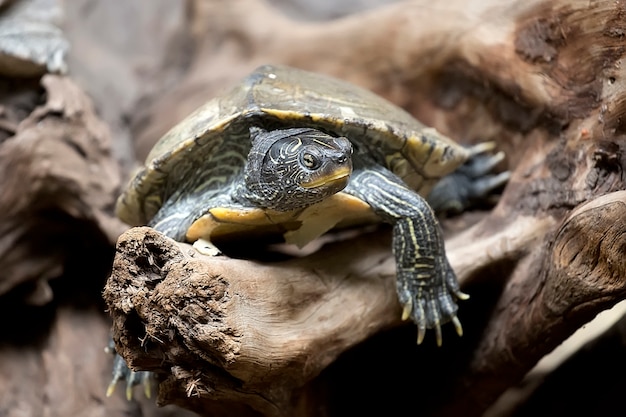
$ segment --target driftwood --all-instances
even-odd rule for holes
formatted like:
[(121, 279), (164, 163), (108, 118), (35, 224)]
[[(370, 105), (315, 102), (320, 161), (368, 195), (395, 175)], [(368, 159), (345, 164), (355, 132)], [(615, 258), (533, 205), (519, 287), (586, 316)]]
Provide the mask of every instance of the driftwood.
[[(420, 409), (433, 415), (478, 416), (506, 389), (577, 328), (626, 296), (624, 252), (626, 248), (625, 144), (623, 115), (626, 109), (624, 66), (625, 11), (621, 2), (566, 2), (452, 3), (434, 7), (432, 2), (411, 1), (326, 24), (301, 24), (278, 17), (258, 1), (235, 1), (196, 2), (194, 27), (200, 51), (185, 81), (146, 109), (136, 124), (140, 155), (165, 130), (224, 86), (262, 62), (279, 62), (331, 73), (380, 92), (452, 137), (469, 142), (493, 139), (507, 154), (507, 167), (514, 173), (497, 207), (469, 228), (462, 221), (450, 222), (447, 242), (448, 254), (464, 288), (473, 298), (460, 306), (466, 335), (460, 340), (446, 333), (444, 348), (436, 352), (403, 339), (397, 361), (391, 348), (387, 357), (370, 357), (359, 366), (372, 369), (371, 380), (360, 381), (354, 368), (337, 371), (361, 342), (381, 338), (396, 341), (396, 332), (414, 334), (412, 326), (402, 326), (393, 288), (393, 268), (387, 231), (330, 244), (310, 256), (271, 263), (222, 257), (208, 258), (147, 228), (132, 229), (119, 239), (113, 272), (104, 294), (112, 315), (117, 349), (134, 368), (154, 371), (160, 378), (159, 403), (175, 403), (206, 415), (333, 415), (337, 406), (320, 392), (320, 386), (333, 386), (328, 375), (345, 380), (407, 412)], [(423, 369), (407, 366), (397, 380), (401, 392), (421, 394), (418, 404), (412, 396), (387, 397), (385, 365), (414, 362), (413, 355), (421, 357)], [(369, 397), (362, 399), (363, 407), (381, 404)], [(249, 54), (243, 65), (240, 56), (246, 50)], [(433, 360), (433, 370), (422, 362)]]
[[(341, 249), (346, 243), (337, 243), (310, 256), (272, 264), (221, 257), (211, 258), (198, 254), (190, 245), (177, 243), (148, 228), (135, 228), (123, 235), (118, 242), (118, 252), (112, 275), (105, 292), (105, 298), (111, 301), (115, 332), (123, 341), (123, 355), (134, 367), (159, 371), (170, 366), (175, 374), (161, 383), (161, 395), (194, 399), (211, 398), (211, 413), (244, 413), (249, 405), (267, 415), (292, 412), (293, 391), (300, 388), (334, 360), (341, 353), (378, 330), (399, 323), (400, 307), (395, 298), (393, 261), (389, 253), (390, 242), (386, 235), (350, 243), (363, 257)], [(147, 323), (146, 336), (139, 339), (133, 329), (140, 329)], [(170, 393), (181, 388), (184, 392)]]
[(18, 287), (29, 304), (44, 305), (53, 297), (47, 281), (63, 275), (68, 259), (75, 256), (89, 256), (87, 246), (92, 245), (94, 259), (98, 258), (97, 250), (112, 243), (125, 227), (120, 221), (111, 217), (110, 208), (120, 184), (120, 169), (110, 157), (108, 129), (95, 115), (88, 98), (69, 78), (47, 74), (41, 81), (47, 100), (45, 104), (38, 107), (33, 106), (39, 98), (37, 81), (24, 82), (22, 88), (15, 93), (15, 100), (28, 98), (33, 101), (32, 113), (9, 128), (11, 135), (0, 146), (0, 176), (3, 193), (0, 199), (0, 209), (3, 215), (0, 221), (0, 271), (0, 296)]
[[(291, 415), (302, 405), (303, 386), (334, 360), (341, 352), (379, 331), (399, 324), (400, 308), (393, 294), (394, 267), (386, 233), (369, 235), (350, 242), (351, 251), (345, 250), (345, 242), (332, 243), (310, 256), (268, 265), (252, 261), (204, 257), (185, 244), (176, 243), (149, 229), (140, 227), (127, 232), (118, 243), (119, 254), (105, 296), (115, 300), (115, 328), (124, 347), (123, 353), (133, 366), (159, 372), (172, 371), (161, 386), (163, 402), (171, 401), (207, 414), (243, 413), (248, 406), (266, 415)], [(626, 192), (616, 192), (601, 197), (574, 210), (552, 237), (535, 240), (536, 247), (513, 272), (465, 372), (455, 377), (459, 392), (455, 391), (441, 415), (477, 413), (491, 403), (501, 391), (517, 381), (538, 360), (582, 324), (626, 294), (621, 258), (624, 248)], [(508, 242), (516, 240), (524, 228), (512, 228), (489, 242), (490, 256), (498, 258), (512, 249)], [(459, 276), (464, 284), (473, 276), (471, 270)], [(450, 251), (454, 268), (461, 269), (454, 260), (458, 252)], [(520, 273), (526, 264), (532, 275)], [(592, 265), (587, 260), (600, 258)], [(305, 416), (311, 411), (299, 410)], [(140, 326), (146, 325), (145, 336)]]

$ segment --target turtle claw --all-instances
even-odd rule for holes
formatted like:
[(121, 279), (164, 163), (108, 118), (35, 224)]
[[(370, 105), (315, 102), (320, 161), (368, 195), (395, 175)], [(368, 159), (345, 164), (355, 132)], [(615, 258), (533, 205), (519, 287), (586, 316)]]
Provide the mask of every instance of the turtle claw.
[(133, 397), (133, 386), (129, 384), (127, 384), (125, 392), (127, 401), (132, 401)]
[(403, 305), (403, 309), (401, 319), (403, 321), (405, 321), (410, 318), (412, 312), (413, 306), (412, 300), (410, 297), (408, 301)]
[(496, 147), (497, 145), (495, 141), (488, 141), (486, 142), (481, 142), (471, 146), (470, 145), (468, 149), (470, 154), (470, 158), (476, 155), (481, 154), (487, 153), (493, 151)]
[[(412, 313), (413, 307), (413, 302), (410, 297), (407, 302), (403, 305), (403, 309), (401, 319), (403, 322), (410, 318)], [(426, 329), (425, 322), (422, 320), (417, 323), (418, 330), (417, 339), (417, 344), (420, 345), (423, 341), (425, 337)]]
[(127, 400), (130, 401), (133, 399), (133, 391), (135, 386), (142, 384), (144, 389), (144, 394), (147, 398), (151, 398), (151, 391), (149, 377), (149, 373), (144, 371), (138, 372), (130, 371), (127, 379), (126, 388), (125, 392)]
[(450, 321), (454, 327), (456, 332), (459, 336), (463, 335), (462, 325), (457, 315), (457, 300), (466, 300), (470, 297), (459, 289), (454, 274), (446, 262), (447, 270), (443, 290), (418, 288), (411, 289), (406, 285), (405, 276), (401, 275), (398, 284), (398, 295), (402, 305), (402, 320), (412, 319), (417, 327), (417, 345), (422, 344), (428, 329), (434, 329), (436, 345), (441, 347), (443, 343), (442, 326)]
[[(443, 340), (441, 324), (439, 321), (433, 326), (435, 333), (437, 347), (441, 347), (443, 344)], [(425, 324), (418, 324), (417, 342), (418, 346), (422, 344), (425, 337), (426, 332), (426, 328)], [(455, 328), (456, 332), (459, 337), (463, 336), (463, 331), (462, 326), (459, 320), (456, 316), (452, 316), (451, 321)]]
[(106, 396), (109, 397), (113, 395), (119, 381), (125, 379), (126, 383), (125, 395), (128, 401), (132, 401), (134, 387), (141, 384), (143, 386), (145, 398), (151, 398), (152, 394), (152, 373), (147, 371), (140, 371), (136, 372), (131, 370), (127, 365), (123, 358), (117, 354), (112, 341), (105, 349), (106, 352), (114, 355), (112, 375), (112, 378), (106, 390)]
[(114, 376), (112, 380), (110, 382), (107, 388), (106, 393), (106, 397), (111, 397), (112, 395), (115, 391), (116, 386), (119, 379)]
[(150, 377), (150, 373), (146, 373), (143, 379), (144, 394), (146, 398), (150, 399), (151, 397), (152, 399), (152, 385), (150, 380), (147, 379)]
[(442, 333), (440, 325), (438, 321), (435, 327), (436, 338), (436, 342), (438, 347), (441, 347), (443, 342), (442, 339)]
[(455, 328), (456, 332), (459, 337), (462, 337), (463, 335), (463, 329), (460, 321), (456, 315), (454, 315), (453, 317), (452, 315), (451, 321)]
[[(470, 295), (462, 292), (461, 290), (454, 292), (455, 297), (459, 300), (464, 301), (469, 299), (470, 297)], [(456, 316), (455, 317), (456, 319)], [(458, 319), (457, 320), (458, 322)]]
[(112, 340), (110, 340), (109, 345), (105, 348), (105, 352), (114, 355), (113, 363), (112, 378), (107, 388), (106, 392), (106, 396), (109, 397), (114, 393), (117, 385), (120, 380), (127, 378), (130, 371), (123, 359), (115, 352), (115, 348)]
[[(418, 344), (421, 344), (423, 342), (427, 328), (425, 320), (421, 319), (418, 323)], [(425, 316), (425, 312), (422, 304), (418, 302), (417, 308), (418, 306), (418, 312), (417, 310), (418, 317), (424, 318)]]
[(425, 337), (426, 329), (424, 325), (418, 325), (417, 343), (418, 345), (422, 344), (423, 341)]
[(113, 394), (119, 381), (125, 377), (126, 380), (125, 396), (128, 401), (132, 401), (134, 396), (134, 387), (141, 384), (143, 387), (144, 394), (146, 398), (150, 399), (152, 396), (151, 378), (150, 373), (146, 371), (136, 372), (129, 370), (126, 374), (114, 374), (114, 375), (106, 390), (106, 396), (109, 397)]

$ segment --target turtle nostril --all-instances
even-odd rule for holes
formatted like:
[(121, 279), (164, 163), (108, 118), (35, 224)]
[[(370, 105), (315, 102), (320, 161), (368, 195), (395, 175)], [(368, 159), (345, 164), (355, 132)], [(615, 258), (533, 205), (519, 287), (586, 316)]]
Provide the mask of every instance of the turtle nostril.
[(350, 156), (350, 155), (345, 153), (341, 153), (332, 158), (335, 163), (344, 165), (348, 160)]

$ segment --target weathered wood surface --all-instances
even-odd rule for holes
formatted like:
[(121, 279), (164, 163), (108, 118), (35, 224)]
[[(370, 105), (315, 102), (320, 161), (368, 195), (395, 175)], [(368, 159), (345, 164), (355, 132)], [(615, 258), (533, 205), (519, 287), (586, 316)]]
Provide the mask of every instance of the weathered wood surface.
[[(449, 233), (446, 248), (464, 287), (475, 298), (460, 307), (466, 333), (462, 342), (448, 336), (445, 343), (459, 346), (443, 353), (454, 355), (455, 370), (435, 369), (418, 375), (422, 379), (444, 380), (426, 389), (409, 377), (405, 379), (423, 396), (422, 409), (434, 415), (480, 415), (504, 389), (518, 381), (535, 362), (596, 314), (624, 298), (625, 197), (624, 158), (624, 60), (626, 28), (624, 4), (616, 2), (447, 3), (446, 7), (415, 0), (325, 24), (299, 24), (275, 15), (260, 2), (252, 1), (194, 3), (200, 52), (180, 86), (156, 100), (138, 120), (139, 153), (184, 115), (258, 64), (280, 62), (337, 75), (377, 91), (453, 137), (464, 141), (495, 140), (507, 153), (507, 167), (514, 172), (498, 206), (469, 229)], [(133, 229), (119, 242), (115, 271), (105, 294), (115, 321), (114, 329), (120, 351), (135, 366), (162, 374), (160, 401), (176, 403), (209, 415), (313, 415), (325, 407), (307, 408), (319, 374), (337, 355), (382, 330), (399, 325), (399, 308), (392, 292), (393, 265), (385, 233), (333, 245), (310, 257), (260, 266), (250, 261), (194, 256), (187, 245), (178, 245), (147, 229)], [(412, 398), (404, 398), (403, 409), (413, 410)], [(381, 260), (377, 270), (367, 268), (374, 259)], [(216, 20), (216, 9), (229, 19)], [(168, 106), (174, 101), (179, 105), (173, 113)]]
[[(386, 236), (374, 235), (348, 244), (360, 254), (344, 250), (345, 242), (336, 243), (310, 256), (272, 263), (200, 255), (188, 244), (179, 244), (148, 228), (135, 228), (124, 234), (118, 242), (118, 256), (104, 295), (109, 302), (114, 319), (115, 334), (122, 339), (123, 356), (138, 368), (159, 371), (172, 367), (176, 372), (163, 383), (170, 389), (184, 389), (176, 394), (186, 399), (211, 398), (213, 413), (242, 413), (250, 406), (268, 415), (294, 412), (289, 405), (294, 399), (293, 394), (333, 361), (340, 353), (378, 331), (399, 322), (400, 308), (395, 296), (394, 262), (389, 252), (390, 243)], [(144, 324), (147, 336), (136, 337)], [(167, 389), (161, 389), (162, 393), (176, 399)]]
[[(201, 256), (190, 245), (176, 243), (147, 228), (130, 229), (120, 240), (114, 270), (105, 297), (111, 302), (116, 334), (121, 338), (124, 356), (136, 367), (161, 372), (175, 371), (164, 380), (162, 399), (201, 410), (210, 415), (228, 412), (241, 413), (249, 406), (266, 415), (290, 415), (297, 410), (303, 387), (345, 350), (379, 331), (399, 325), (400, 308), (394, 295), (394, 263), (388, 247), (388, 236), (384, 232), (358, 238), (350, 243), (351, 250), (345, 250), (345, 242), (332, 243), (309, 257), (271, 264)], [(482, 410), (503, 390), (518, 380), (541, 358), (581, 325), (626, 295), (622, 257), (625, 245), (626, 192), (613, 192), (575, 209), (553, 235), (535, 241), (536, 250), (530, 251), (512, 271), (465, 372), (453, 376), (460, 389), (450, 399), (443, 415)], [(493, 261), (516, 262), (502, 257), (497, 247), (508, 249), (509, 237), (504, 232), (490, 249)], [(459, 275), (463, 284), (473, 275)], [(451, 250), (452, 261), (463, 259)], [(545, 228), (545, 224), (537, 222), (536, 227)], [(471, 328), (477, 327), (470, 317)], [(453, 338), (445, 343), (458, 343)]]
[[(0, 197), (0, 268), (2, 275), (0, 282), (0, 296), (19, 286), (24, 286), (24, 296), (29, 303), (43, 305), (50, 301), (52, 295), (47, 282), (62, 275), (66, 258), (76, 252), (89, 239), (94, 239), (93, 233), (102, 233), (99, 242), (91, 242), (93, 246), (111, 244), (126, 227), (111, 216), (109, 211), (120, 184), (120, 170), (109, 154), (110, 139), (106, 126), (96, 117), (89, 99), (71, 80), (63, 76), (47, 75), (42, 80), (43, 93), (39, 93), (37, 80), (22, 83), (20, 88), (14, 88), (9, 97), (14, 103), (21, 99), (25, 105), (21, 109), (28, 112), (24, 120), (12, 120), (11, 135), (0, 144), (0, 185), (3, 191)], [(35, 106), (45, 93), (46, 102), (42, 105)], [(33, 291), (26, 291), (26, 284), (31, 285)]]

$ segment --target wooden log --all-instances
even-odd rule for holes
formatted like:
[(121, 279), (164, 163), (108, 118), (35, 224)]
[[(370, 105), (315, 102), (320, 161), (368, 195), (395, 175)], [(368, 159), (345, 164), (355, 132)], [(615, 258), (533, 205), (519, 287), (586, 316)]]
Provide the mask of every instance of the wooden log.
[[(172, 402), (209, 414), (242, 413), (248, 406), (264, 415), (290, 415), (298, 409), (303, 388), (341, 353), (378, 332), (399, 325), (400, 308), (394, 294), (394, 264), (388, 245), (388, 233), (380, 232), (352, 240), (348, 249), (345, 242), (334, 243), (307, 257), (269, 264), (252, 261), (202, 256), (187, 244), (176, 243), (149, 228), (133, 228), (120, 238), (113, 274), (104, 295), (115, 321), (114, 331), (119, 339), (120, 351), (133, 367), (163, 374), (160, 402)], [(455, 376), (459, 388), (438, 413), (451, 416), (463, 409), (469, 415), (478, 415), (501, 391), (517, 381), (537, 361), (581, 325), (626, 296), (625, 266), (621, 258), (625, 245), (626, 192), (614, 192), (580, 206), (569, 215), (554, 236), (548, 234), (529, 255), (523, 258), (507, 283), (469, 363), (468, 370)], [(471, 275), (461, 275), (464, 283)], [(599, 259), (592, 265), (587, 259)], [(498, 237), (507, 240), (506, 232)]]
[[(114, 333), (119, 340), (120, 352), (133, 367), (151, 370), (164, 375), (159, 401), (167, 402), (181, 395), (185, 398), (210, 398), (212, 406), (229, 413), (238, 413), (249, 407), (268, 415), (288, 414), (296, 391), (316, 376), (343, 351), (378, 331), (399, 324), (401, 310), (395, 295), (394, 262), (389, 250), (390, 236), (377, 234), (349, 244), (359, 255), (343, 250), (344, 242), (335, 243), (309, 256), (271, 264), (245, 260), (200, 255), (190, 245), (178, 243), (149, 228), (134, 228), (120, 237), (113, 272), (104, 293), (114, 319)], [(138, 335), (144, 325), (146, 334)]]

